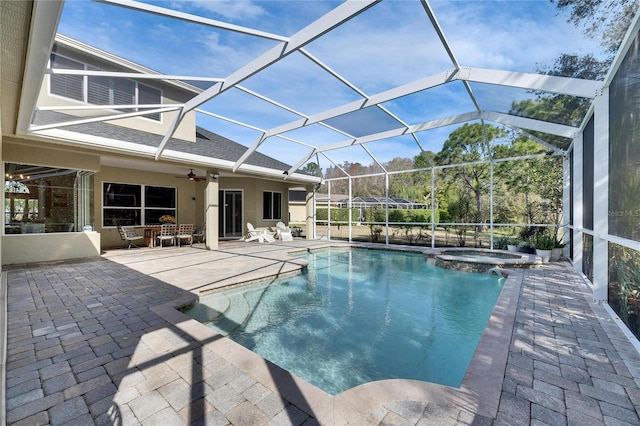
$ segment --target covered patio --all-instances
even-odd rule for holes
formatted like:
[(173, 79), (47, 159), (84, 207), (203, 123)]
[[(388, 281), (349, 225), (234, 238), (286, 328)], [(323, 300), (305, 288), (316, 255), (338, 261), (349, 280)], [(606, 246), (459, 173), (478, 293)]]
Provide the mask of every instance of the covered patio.
[(173, 309), (194, 302), (200, 292), (255, 279), (295, 273), (306, 263), (288, 254), (349, 243), (298, 240), (271, 244), (222, 242), (218, 250), (206, 250), (198, 243), (192, 247), (108, 251), (99, 259), (15, 266), (4, 272), (3, 286), (8, 286), (8, 339), (6, 389), (7, 424), (246, 424), (293, 425), (454, 424), (529, 424), (534, 421), (550, 424), (637, 424), (640, 401), (640, 356), (602, 305), (594, 303), (585, 280), (566, 263), (547, 264), (540, 268), (509, 271), (509, 276), (460, 389), (423, 382), (392, 380), (365, 384), (333, 397)]

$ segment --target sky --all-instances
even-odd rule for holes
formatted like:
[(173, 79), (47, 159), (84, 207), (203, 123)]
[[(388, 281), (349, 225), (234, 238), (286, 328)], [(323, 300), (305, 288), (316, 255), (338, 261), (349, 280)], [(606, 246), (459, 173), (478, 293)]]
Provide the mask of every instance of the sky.
[[(419, 1), (383, 1), (307, 45), (304, 49), (356, 87), (356, 91), (331, 76), (301, 53), (294, 53), (242, 82), (242, 86), (289, 108), (285, 110), (237, 89), (231, 89), (200, 106), (204, 110), (266, 130), (297, 120), (302, 115), (311, 115), (374, 95), (454, 67)], [(66, 0), (58, 32), (163, 73), (207, 77), (225, 78), (277, 44), (274, 40), (227, 31), (89, 0)], [(457, 61), (463, 67), (475, 67), (534, 73), (540, 67), (549, 67), (561, 53), (603, 55), (596, 41), (584, 39), (580, 30), (567, 23), (566, 18), (547, 0), (472, 1), (464, 0), (431, 0), (430, 4)], [(145, 1), (153, 5), (287, 37), (291, 36), (342, 3), (337, 1), (277, 0), (254, 1), (198, 0)], [(355, 136), (400, 127), (400, 122), (395, 117), (410, 125), (473, 111), (474, 107), (461, 82), (453, 82), (382, 104), (391, 115), (375, 108), (331, 120), (326, 123)], [(285, 138), (269, 137), (258, 150), (293, 165), (312, 149), (289, 139), (313, 145), (323, 145), (350, 140), (349, 136), (318, 124), (288, 132)], [(471, 83), (471, 87), (483, 109), (507, 113), (512, 103), (532, 96), (523, 90), (507, 89)], [(366, 144), (367, 149), (382, 163), (397, 157), (411, 158), (421, 151), (410, 135)], [(199, 114), (198, 125), (250, 147), (260, 136), (259, 131)], [(337, 164), (347, 161), (371, 164), (372, 158), (360, 146), (325, 153)], [(447, 127), (417, 134), (423, 149), (438, 151), (454, 127)], [(331, 164), (324, 156), (318, 156), (323, 169)]]

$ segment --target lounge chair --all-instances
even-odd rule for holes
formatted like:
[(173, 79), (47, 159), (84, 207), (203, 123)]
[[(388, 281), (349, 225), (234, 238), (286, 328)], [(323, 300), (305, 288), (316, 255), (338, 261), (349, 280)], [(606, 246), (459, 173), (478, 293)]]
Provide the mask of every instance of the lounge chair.
[(257, 240), (262, 244), (265, 240), (269, 243), (276, 241), (273, 234), (265, 230), (256, 230), (251, 223), (247, 223), (248, 234), (245, 238), (245, 242), (248, 242)]
[(293, 237), (291, 228), (290, 228), (280, 221), (276, 225), (276, 238), (281, 240), (282, 241), (293, 241)]
[(188, 240), (191, 246), (193, 245), (193, 224), (180, 224), (177, 229), (177, 234), (176, 232), (175, 239), (180, 247), (183, 240)]
[(161, 247), (165, 246), (164, 245), (164, 241), (169, 241), (171, 245), (174, 245), (177, 227), (175, 224), (162, 224), (161, 227), (160, 232), (157, 236)]
[(137, 247), (136, 242), (145, 238), (143, 236), (136, 234), (132, 229), (118, 224), (117, 228), (119, 233), (122, 240), (128, 242), (128, 248), (129, 250), (132, 246)]

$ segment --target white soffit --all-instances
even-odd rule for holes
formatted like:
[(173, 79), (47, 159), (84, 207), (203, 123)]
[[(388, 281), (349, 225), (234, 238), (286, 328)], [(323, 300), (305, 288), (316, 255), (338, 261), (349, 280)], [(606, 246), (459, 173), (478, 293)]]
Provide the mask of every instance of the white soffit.
[(29, 45), (25, 65), (20, 104), (18, 111), (16, 134), (27, 134), (44, 77), (44, 71), (48, 62), (65, 0), (51, 0), (49, 1), (34, 1), (31, 19), (31, 28), (29, 36)]

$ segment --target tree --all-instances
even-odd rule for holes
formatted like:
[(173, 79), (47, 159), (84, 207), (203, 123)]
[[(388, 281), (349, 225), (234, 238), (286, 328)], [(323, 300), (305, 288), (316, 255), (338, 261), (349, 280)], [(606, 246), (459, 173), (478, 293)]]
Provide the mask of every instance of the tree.
[[(573, 126), (579, 126), (589, 108), (591, 100), (579, 97), (539, 91), (534, 91), (536, 98), (512, 103), (509, 114)], [(608, 69), (608, 63), (596, 60), (592, 55), (581, 56), (568, 54), (561, 54), (555, 61), (552, 68), (540, 67), (536, 70), (540, 73), (549, 75), (594, 80), (603, 79)], [(568, 138), (531, 131), (532, 134), (561, 149), (567, 149), (572, 140)]]
[(322, 171), (320, 167), (317, 163), (313, 162), (308, 162), (302, 169), (303, 172), (309, 175), (317, 176), (318, 177), (322, 177)]
[[(341, 179), (339, 180), (334, 180), (330, 182), (332, 194), (348, 194), (348, 179)], [(325, 175), (325, 179), (341, 178), (345, 178), (346, 176), (340, 168), (336, 166), (332, 166), (326, 168)], [(327, 183), (325, 183), (321, 189), (327, 192)]]
[[(497, 163), (494, 172), (494, 177), (506, 187), (506, 191), (511, 200), (519, 198), (524, 200), (520, 214), (524, 216), (519, 222), (530, 224), (535, 223), (551, 223), (556, 224), (556, 232), (561, 221), (562, 207), (562, 169), (561, 158), (545, 156), (540, 158), (528, 159)], [(503, 158), (523, 156), (544, 153), (546, 148), (526, 137), (518, 136), (508, 145), (497, 147), (494, 158)], [(528, 229), (532, 233), (537, 233), (540, 229)]]
[(472, 163), (466, 165), (453, 167), (446, 170), (445, 178), (451, 183), (461, 185), (463, 189), (475, 199), (476, 221), (479, 233), (482, 229), (483, 218), (482, 205), (482, 195), (486, 193), (490, 184), (490, 167), (488, 163), (474, 163), (481, 161), (489, 160), (491, 152), (491, 142), (506, 136), (506, 132), (503, 128), (479, 123), (468, 124), (468, 123), (452, 132), (444, 143), (442, 149), (434, 158), (437, 165), (450, 165), (466, 163)]
[[(405, 173), (395, 173), (389, 176), (389, 197), (394, 198), (403, 198), (413, 202), (426, 203), (430, 199), (431, 187), (431, 173), (415, 172), (409, 172)], [(386, 170), (391, 171), (406, 171), (414, 168), (414, 161), (408, 158), (403, 158), (397, 157), (384, 164)]]
[(433, 163), (434, 163), (436, 154), (430, 151), (423, 151), (418, 155), (414, 157), (413, 162), (414, 168), (418, 169), (423, 168), (428, 168), (432, 167)]
[[(507, 189), (509, 196), (513, 198), (520, 197), (524, 200), (523, 210), (521, 213), (524, 217), (520, 222), (530, 224), (535, 222), (534, 196), (537, 194), (534, 187), (535, 181), (539, 179), (541, 171), (537, 169), (537, 161), (533, 160), (517, 160), (497, 163), (494, 172), (495, 179), (502, 181)], [(505, 158), (523, 156), (543, 153), (546, 149), (541, 145), (525, 137), (520, 136), (515, 138), (511, 144), (507, 145), (503, 145), (496, 149), (495, 158)]]
[[(507, 174), (513, 178), (520, 176), (521, 180), (515, 179), (507, 180), (507, 183), (515, 194), (525, 194), (526, 223), (542, 222), (558, 224), (561, 218), (562, 206), (562, 171), (560, 158), (555, 157), (531, 162), (508, 163), (514, 167)], [(510, 114), (576, 126), (580, 124), (590, 105), (589, 100), (571, 96), (539, 92), (535, 92), (536, 98), (512, 104)], [(604, 78), (609, 64), (597, 60), (591, 55), (582, 56), (562, 54), (551, 68), (539, 68), (539, 72), (549, 75), (596, 80)], [(538, 144), (524, 140), (515, 140), (507, 155), (512, 156), (534, 153), (543, 151)], [(571, 141), (567, 138), (536, 132), (530, 132), (543, 140), (562, 149), (566, 149)], [(587, 4), (580, 0), (570, 1), (560, 0), (567, 3), (582, 3), (585, 8)], [(532, 198), (537, 195), (537, 199)]]
[(612, 54), (616, 52), (630, 24), (638, 9), (638, 0), (551, 0), (551, 2), (556, 4), (558, 9), (569, 11), (570, 15), (568, 21), (572, 23), (577, 27), (584, 27), (584, 33), (589, 37), (601, 40), (601, 45), (605, 48)]

